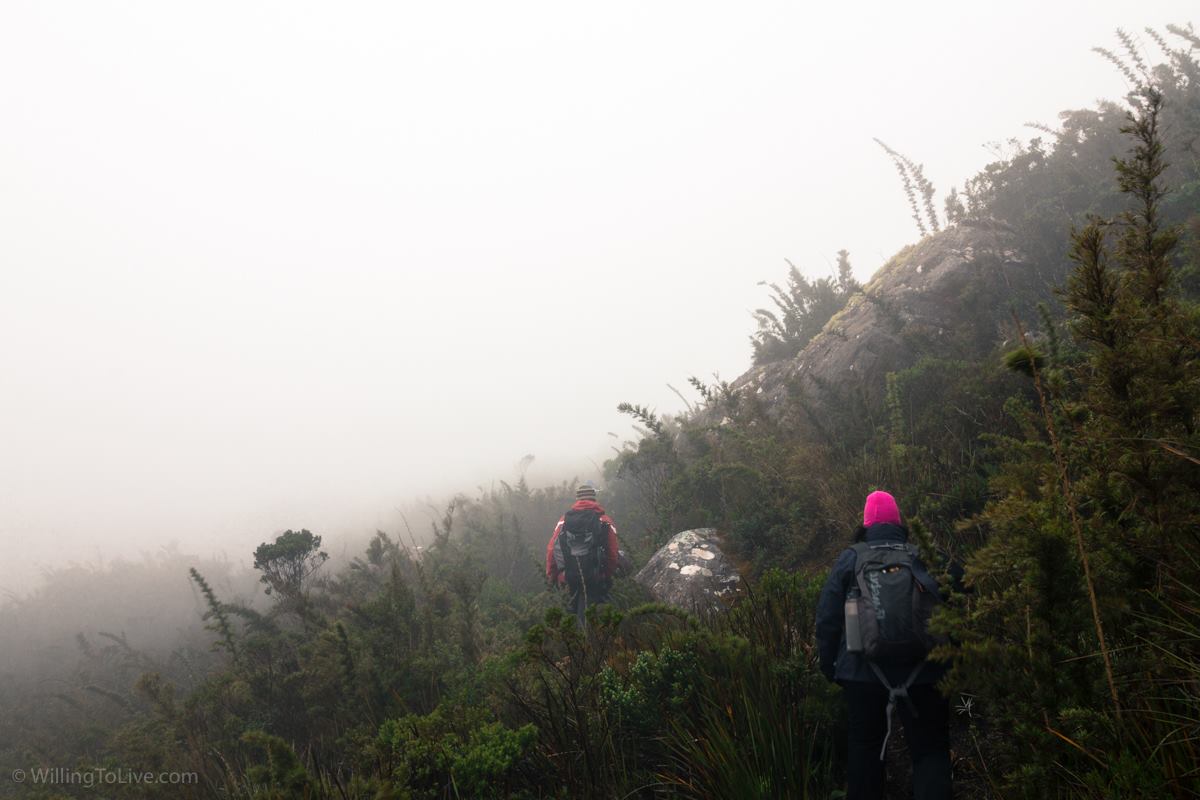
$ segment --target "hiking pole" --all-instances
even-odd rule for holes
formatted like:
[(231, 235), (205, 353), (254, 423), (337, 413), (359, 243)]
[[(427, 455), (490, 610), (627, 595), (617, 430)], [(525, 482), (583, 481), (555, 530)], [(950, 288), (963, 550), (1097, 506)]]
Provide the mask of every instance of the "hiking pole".
[(586, 619), (586, 612), (589, 600), (587, 589), (587, 581), (583, 574), (582, 565), (581, 560), (579, 556), (574, 556), (576, 560), (580, 576), (581, 593), (580, 598), (581, 602), (577, 606), (577, 618), (580, 625), (586, 633), (587, 628)]

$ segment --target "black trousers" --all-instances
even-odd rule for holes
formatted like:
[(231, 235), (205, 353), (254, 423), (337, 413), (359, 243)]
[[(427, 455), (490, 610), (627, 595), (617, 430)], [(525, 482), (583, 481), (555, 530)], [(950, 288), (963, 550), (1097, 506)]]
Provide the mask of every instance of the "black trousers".
[(587, 607), (610, 602), (609, 595), (611, 580), (597, 578), (589, 581), (568, 579), (568, 611), (578, 619), (581, 625), (585, 622), (585, 614)]
[[(902, 723), (913, 762), (913, 789), (915, 800), (948, 800), (952, 797), (949, 749), (949, 702), (931, 685), (912, 686), (908, 692), (917, 713), (915, 720), (906, 703), (898, 701), (893, 720), (893, 734)], [(884, 764), (879, 758), (887, 729), (886, 708), (889, 694), (881, 683), (845, 682), (843, 687), (848, 713), (848, 800), (881, 800), (884, 796)]]

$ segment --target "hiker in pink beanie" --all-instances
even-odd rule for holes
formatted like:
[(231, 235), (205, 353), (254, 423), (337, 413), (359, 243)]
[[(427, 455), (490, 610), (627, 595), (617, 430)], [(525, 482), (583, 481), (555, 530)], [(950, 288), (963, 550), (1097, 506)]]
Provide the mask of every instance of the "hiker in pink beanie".
[(888, 523), (899, 526), (901, 522), (900, 512), (894, 497), (889, 493), (882, 491), (875, 491), (867, 496), (863, 514), (863, 528), (869, 528), (877, 523)]
[[(927, 660), (918, 626), (913, 624), (913, 640), (900, 631), (906, 616), (917, 618), (918, 599), (940, 596), (939, 586), (923, 564), (916, 547), (911, 545), (896, 499), (886, 491), (873, 491), (867, 496), (853, 544), (840, 554), (819, 596), (816, 617), (816, 638), (821, 670), (828, 679), (842, 686), (848, 717), (847, 800), (883, 800), (885, 792), (885, 754), (894, 715), (902, 720), (913, 764), (913, 787), (915, 800), (948, 800), (951, 796), (951, 766), (949, 754), (949, 703), (934, 686), (946, 671), (944, 665)], [(888, 643), (881, 645), (884, 614), (888, 620)], [(867, 616), (874, 631), (861, 622)]]

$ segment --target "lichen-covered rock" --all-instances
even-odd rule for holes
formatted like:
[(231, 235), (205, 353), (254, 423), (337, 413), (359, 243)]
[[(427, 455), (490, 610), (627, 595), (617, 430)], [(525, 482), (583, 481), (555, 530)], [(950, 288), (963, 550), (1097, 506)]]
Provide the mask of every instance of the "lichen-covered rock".
[(741, 578), (735, 567), (722, 550), (716, 529), (705, 528), (685, 531), (676, 535), (655, 554), (635, 577), (637, 582), (647, 588), (656, 600), (690, 612), (707, 613), (724, 609), (741, 584)]

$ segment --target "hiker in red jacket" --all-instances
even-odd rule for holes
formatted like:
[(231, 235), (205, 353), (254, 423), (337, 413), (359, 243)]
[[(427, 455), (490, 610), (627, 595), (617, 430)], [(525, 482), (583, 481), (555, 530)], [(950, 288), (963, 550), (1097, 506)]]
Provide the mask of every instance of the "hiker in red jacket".
[(583, 623), (586, 607), (607, 602), (612, 579), (617, 569), (619, 548), (615, 525), (596, 501), (597, 494), (594, 486), (583, 484), (576, 489), (576, 502), (559, 520), (548, 543), (546, 557), (546, 577), (555, 586), (566, 586), (569, 592), (568, 610)]

